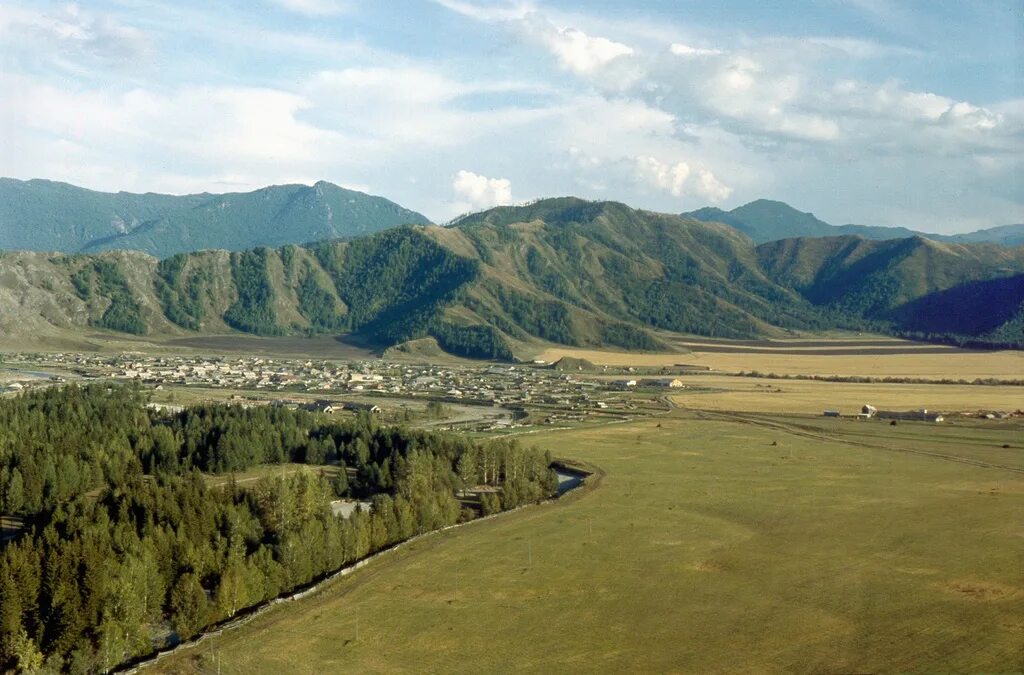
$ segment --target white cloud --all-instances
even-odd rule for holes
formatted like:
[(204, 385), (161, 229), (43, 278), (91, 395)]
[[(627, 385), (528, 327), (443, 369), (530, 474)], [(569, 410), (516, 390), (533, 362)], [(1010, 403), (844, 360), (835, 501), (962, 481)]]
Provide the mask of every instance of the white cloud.
[(8, 56), (17, 54), (36, 62), (40, 57), (52, 59), (64, 68), (79, 68), (90, 62), (109, 65), (132, 64), (149, 57), (152, 50), (151, 39), (145, 32), (121, 22), (109, 15), (84, 11), (74, 4), (69, 4), (60, 9), (47, 12), (14, 5), (0, 5), (0, 42)]
[(635, 50), (627, 45), (601, 37), (592, 37), (577, 29), (562, 28), (548, 34), (548, 46), (558, 58), (563, 67), (580, 74), (589, 74), (602, 67), (619, 57), (633, 54)]
[(312, 16), (326, 16), (335, 15), (347, 12), (352, 9), (351, 3), (346, 0), (272, 0), (273, 3), (286, 9), (295, 12)]
[[(621, 191), (624, 184), (632, 183), (644, 192), (662, 193), (675, 198), (697, 198), (715, 203), (721, 202), (730, 196), (732, 189), (717, 179), (712, 171), (702, 165), (692, 166), (691, 162), (682, 160), (664, 161), (652, 155), (643, 155), (611, 157), (591, 154), (575, 146), (569, 148), (567, 152), (574, 173), (580, 185), (602, 192), (609, 187), (608, 179)], [(674, 206), (671, 210), (680, 210)]]
[(684, 162), (678, 162), (674, 164), (663, 163), (651, 156), (642, 156), (634, 158), (636, 178), (641, 182), (666, 191), (677, 197), (683, 194), (685, 184), (690, 175), (690, 166)]
[(796, 47), (801, 50), (818, 47), (822, 48), (826, 56), (831, 52), (842, 58), (852, 58), (864, 60), (873, 59), (920, 57), (924, 54), (916, 49), (895, 45), (885, 44), (869, 40), (844, 37), (817, 37), (802, 38)]
[(1013, 131), (1013, 112), (1009, 116), (999, 111), (929, 92), (908, 90), (900, 83), (892, 81), (880, 85), (856, 81), (845, 80), (835, 84), (829, 95), (818, 103), (823, 108), (831, 108), (846, 118), (852, 141), (860, 143), (873, 142), (892, 151), (917, 152), (929, 155), (965, 154), (1020, 148), (1022, 138)]
[(460, 170), (455, 176), (452, 183), (452, 188), (460, 203), (468, 205), (464, 210), (475, 209), (484, 209), (501, 205), (507, 205), (512, 203), (511, 181), (503, 178), (490, 178), (465, 170)]
[(535, 4), (524, 0), (516, 0), (493, 2), (484, 4), (469, 2), (462, 0), (434, 0), (434, 2), (450, 10), (470, 18), (480, 21), (489, 22), (508, 21), (521, 19), (536, 9)]
[[(532, 3), (524, 0), (481, 4), (459, 0), (433, 0), (438, 4), (462, 15), (486, 23), (504, 23), (511, 26), (530, 41), (539, 42), (555, 57), (562, 68), (581, 76), (593, 76), (617, 60), (635, 54), (634, 47), (605, 37), (591, 35), (576, 27), (556, 25)], [(617, 78), (622, 80), (625, 74), (619, 73)]]
[(965, 101), (954, 102), (943, 114), (942, 118), (952, 124), (966, 128), (981, 130), (989, 130), (994, 128), (1002, 122), (1002, 116), (985, 108), (975, 106)]
[[(175, 190), (199, 177), (222, 176), (249, 176), (255, 184), (276, 182), (285, 175), (321, 176), (331, 154), (359, 153), (359, 144), (332, 130), (320, 129), (299, 119), (300, 113), (312, 103), (296, 94), (263, 88), (225, 87), (184, 87), (165, 94), (139, 88), (124, 92), (72, 91), (14, 76), (0, 76), (0, 99), (9, 102), (0, 113), (0, 127), (18, 131), (0, 146), (0, 175), (26, 175), (80, 181), (79, 175), (90, 175), (90, 186), (105, 189), (130, 189), (134, 176), (145, 189)], [(16, 151), (20, 148), (35, 148), (30, 158)]]
[(709, 69), (687, 74), (691, 77), (686, 84), (700, 94), (698, 104), (710, 108), (712, 113), (738, 121), (747, 127), (748, 132), (775, 134), (794, 139), (813, 141), (833, 141), (840, 137), (840, 124), (824, 112), (805, 109), (803, 102), (808, 87), (801, 73), (771, 67), (762, 60), (746, 54), (738, 54), (713, 65)]
[(503, 105), (469, 109), (460, 105), (463, 99), (478, 95), (543, 93), (543, 89), (528, 83), (498, 80), (470, 81), (453, 79), (437, 71), (417, 64), (391, 67), (352, 68), (318, 73), (302, 86), (303, 94), (317, 105), (305, 115), (322, 127), (345, 130), (347, 134), (377, 146), (373, 162), (419, 149), (464, 146), (484, 136), (500, 134), (553, 113), (548, 107), (519, 107), (513, 99)]
[(674, 43), (670, 45), (670, 52), (676, 56), (685, 57), (702, 57), (717, 56), (725, 54), (723, 50), (712, 48), (693, 47), (682, 43)]
[(692, 189), (693, 192), (696, 196), (705, 198), (713, 203), (718, 203), (729, 198), (733, 191), (731, 188), (723, 184), (715, 177), (711, 171), (700, 167), (697, 172), (697, 177)]

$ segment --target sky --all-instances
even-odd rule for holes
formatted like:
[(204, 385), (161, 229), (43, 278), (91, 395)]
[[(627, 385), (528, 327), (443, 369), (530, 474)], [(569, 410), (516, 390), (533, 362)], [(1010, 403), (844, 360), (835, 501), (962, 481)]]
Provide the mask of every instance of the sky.
[(947, 234), (1024, 221), (1024, 90), (1024, 0), (676, 0), (567, 2), (555, 0), (96, 0), (78, 3), (0, 0), (0, 176), (46, 178), (106, 191), (189, 193), (245, 191), (271, 184), (329, 182), (387, 197), (440, 223), (469, 211), (560, 195), (614, 200), (654, 211), (683, 212), (710, 205), (728, 209), (759, 198), (779, 199), (832, 223), (885, 224)]

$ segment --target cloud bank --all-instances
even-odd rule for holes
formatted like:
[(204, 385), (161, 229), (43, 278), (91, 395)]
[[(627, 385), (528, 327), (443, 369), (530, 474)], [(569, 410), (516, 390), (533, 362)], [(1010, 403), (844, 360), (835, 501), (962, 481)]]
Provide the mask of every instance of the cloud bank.
[[(943, 81), (931, 64), (956, 64), (937, 35), (932, 43), (844, 29), (790, 37), (776, 30), (703, 24), (681, 12), (658, 18), (641, 10), (613, 15), (531, 1), (434, 0), (394, 16), (384, 7), (345, 0), (272, 0), (243, 7), (147, 2), (128, 12), (120, 2), (100, 0), (87, 6), (17, 0), (0, 5), (0, 175), (54, 178), (106, 190), (196, 191), (323, 179), (366, 187), (441, 221), (465, 211), (513, 202), (512, 183), (518, 200), (567, 193), (677, 213), (711, 203), (729, 207), (760, 197), (781, 198), (836, 222), (892, 223), (939, 231), (964, 230), (1024, 220), (1018, 179), (1024, 154), (1024, 103), (1006, 86), (997, 97), (978, 98), (962, 93), (971, 81)], [(977, 53), (999, 26), (979, 23)]]

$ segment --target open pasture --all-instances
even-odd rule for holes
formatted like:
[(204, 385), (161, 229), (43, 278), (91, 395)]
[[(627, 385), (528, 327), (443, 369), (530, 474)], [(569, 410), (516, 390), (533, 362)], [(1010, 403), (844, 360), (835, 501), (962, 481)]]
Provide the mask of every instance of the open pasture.
[(156, 672), (206, 673), (421, 672), (738, 672), (1014, 671), (1024, 669), (1024, 577), (1021, 572), (1024, 555), (1024, 480), (1019, 447), (1021, 424), (989, 427), (969, 443), (973, 430), (914, 424), (879, 431), (853, 421), (679, 411), (633, 423), (535, 435), (531, 440), (556, 455), (581, 459), (603, 468), (604, 477), (564, 502), (528, 509), (420, 540), (304, 600), (280, 606), (250, 622), (156, 664)]
[[(826, 409), (838, 410), (845, 415), (857, 414), (865, 403), (881, 409), (896, 410), (915, 410), (923, 408), (945, 412), (996, 410), (1012, 411), (1024, 408), (1024, 386), (850, 383), (807, 380), (759, 378), (712, 375), (694, 375), (681, 378), (685, 385), (698, 388), (691, 392), (685, 390), (671, 397), (681, 407), (712, 410), (777, 413), (821, 414)], [(881, 424), (878, 419), (868, 423)]]

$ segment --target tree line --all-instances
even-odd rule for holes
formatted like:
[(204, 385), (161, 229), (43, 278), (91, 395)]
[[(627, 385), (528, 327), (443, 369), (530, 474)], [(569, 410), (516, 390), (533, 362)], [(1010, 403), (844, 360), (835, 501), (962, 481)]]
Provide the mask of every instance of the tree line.
[[(97, 385), (47, 389), (0, 401), (0, 512), (23, 516), (27, 529), (0, 550), (0, 669), (100, 672), (192, 635), (236, 613), (311, 582), (398, 541), (476, 516), (465, 491), (481, 489), (480, 509), (487, 514), (553, 495), (557, 485), (548, 454), (507, 441), (476, 443), (458, 436), (383, 425), (370, 416), (342, 421), (288, 408), (205, 405), (168, 415), (144, 408), (145, 393), (137, 387)], [(305, 470), (243, 486), (232, 480), (222, 487), (209, 487), (202, 472), (234, 472), (261, 464), (287, 461), (337, 465), (330, 471)], [(329, 502), (336, 497), (357, 497), (372, 504), (347, 518), (334, 517)]]

